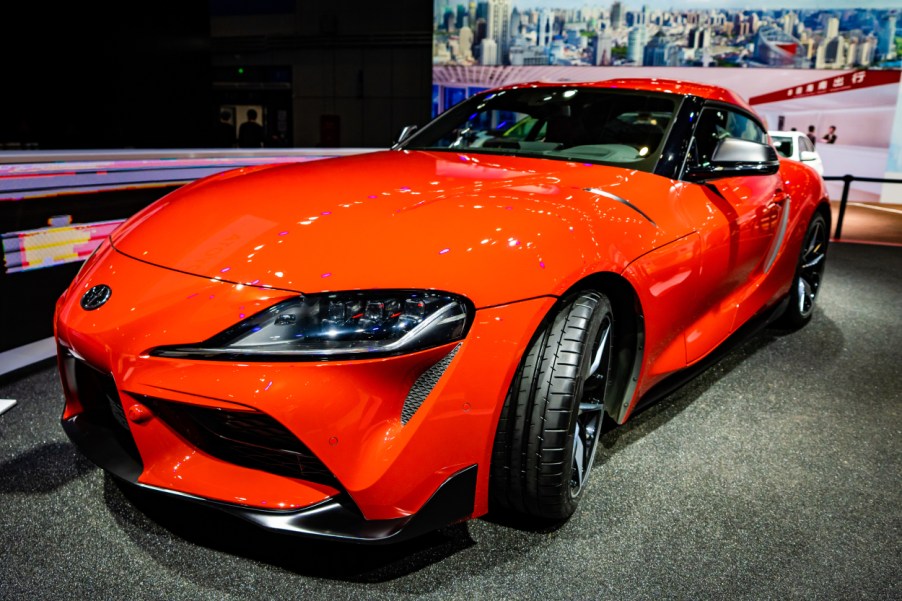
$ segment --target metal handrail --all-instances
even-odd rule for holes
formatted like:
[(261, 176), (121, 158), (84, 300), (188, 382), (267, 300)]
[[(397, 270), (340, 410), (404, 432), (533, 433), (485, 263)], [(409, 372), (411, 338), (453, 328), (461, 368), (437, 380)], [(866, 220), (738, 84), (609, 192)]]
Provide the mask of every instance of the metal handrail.
[(876, 178), (855, 176), (850, 174), (840, 176), (823, 176), (824, 181), (842, 181), (844, 182), (839, 211), (836, 226), (834, 233), (834, 240), (839, 240), (841, 237), (843, 221), (849, 195), (850, 187), (852, 181), (859, 181), (877, 183), (893, 183), (902, 184), (902, 179)]

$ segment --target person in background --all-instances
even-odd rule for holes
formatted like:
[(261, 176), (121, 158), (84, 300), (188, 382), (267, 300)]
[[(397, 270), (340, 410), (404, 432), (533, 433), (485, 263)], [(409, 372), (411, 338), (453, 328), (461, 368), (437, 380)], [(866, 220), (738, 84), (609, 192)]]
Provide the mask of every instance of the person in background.
[(830, 126), (827, 134), (822, 137), (822, 141), (826, 142), (828, 144), (834, 144), (837, 138), (835, 133), (836, 129), (836, 126)]
[(817, 138), (815, 131), (815, 125), (809, 125), (808, 127), (807, 136), (813, 147), (816, 144)]
[(216, 133), (216, 142), (218, 147), (233, 148), (236, 143), (235, 127), (231, 121), (232, 113), (226, 110), (220, 112)]
[(238, 146), (242, 148), (258, 148), (263, 146), (264, 134), (263, 127), (256, 120), (258, 115), (256, 109), (248, 109), (246, 114), (248, 120), (240, 125), (238, 135)]

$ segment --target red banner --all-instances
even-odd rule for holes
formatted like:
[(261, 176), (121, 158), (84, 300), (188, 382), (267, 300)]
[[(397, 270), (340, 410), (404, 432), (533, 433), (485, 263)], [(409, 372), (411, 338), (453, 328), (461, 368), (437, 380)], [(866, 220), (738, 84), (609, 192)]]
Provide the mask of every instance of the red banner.
[(838, 92), (842, 92), (876, 86), (898, 83), (902, 73), (898, 70), (859, 70), (852, 72), (839, 74), (823, 79), (752, 97), (748, 102), (752, 105), (808, 97)]

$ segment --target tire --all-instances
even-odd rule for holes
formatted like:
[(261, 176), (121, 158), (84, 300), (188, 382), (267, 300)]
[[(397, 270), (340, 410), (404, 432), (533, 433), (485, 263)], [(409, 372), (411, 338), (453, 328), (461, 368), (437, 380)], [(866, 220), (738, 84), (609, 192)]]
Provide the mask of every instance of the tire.
[(531, 345), (512, 382), (500, 417), (494, 445), (490, 479), (490, 495), (493, 510), (523, 517), (557, 521), (568, 518), (575, 510), (590, 475), (603, 419), (604, 397), (611, 371), (611, 359), (615, 347), (612, 305), (606, 296), (596, 291), (585, 291), (567, 299)]
[(791, 329), (798, 329), (806, 325), (810, 320), (813, 314), (815, 301), (819, 291), (825, 265), (827, 248), (829, 243), (829, 235), (825, 219), (820, 213), (816, 213), (809, 224), (802, 245), (795, 275), (791, 285), (788, 306), (779, 321), (779, 325)]

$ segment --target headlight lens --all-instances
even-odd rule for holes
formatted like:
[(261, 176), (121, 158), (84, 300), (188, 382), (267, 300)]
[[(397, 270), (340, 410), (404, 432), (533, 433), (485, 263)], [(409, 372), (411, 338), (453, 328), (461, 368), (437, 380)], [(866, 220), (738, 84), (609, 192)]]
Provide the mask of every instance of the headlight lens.
[(335, 293), (305, 296), (281, 302), (198, 344), (159, 347), (149, 351), (152, 356), (255, 360), (317, 360), (347, 358), (367, 358), (377, 355), (394, 355), (418, 351), (462, 339), (466, 334), (474, 312), (466, 299), (448, 293), (429, 291), (390, 291), (379, 291)]

